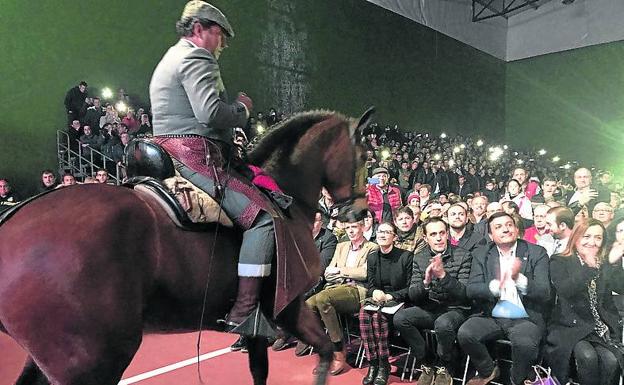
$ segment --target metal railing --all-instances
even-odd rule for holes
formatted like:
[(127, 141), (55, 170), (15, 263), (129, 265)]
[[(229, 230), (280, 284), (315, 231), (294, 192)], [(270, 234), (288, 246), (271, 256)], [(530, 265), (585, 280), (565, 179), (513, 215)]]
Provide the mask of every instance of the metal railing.
[[(57, 129), (57, 151), (58, 169), (60, 176), (68, 171), (72, 173), (76, 179), (84, 180), (88, 176), (94, 177), (99, 168), (108, 170), (109, 176), (109, 181), (113, 182), (118, 185), (122, 183), (126, 175), (125, 168), (125, 159), (119, 164), (112, 158), (93, 148), (89, 147), (85, 149), (79, 141), (77, 141), (77, 151), (73, 150), (71, 144), (71, 139), (68, 133)], [(110, 172), (114, 169), (114, 172)]]

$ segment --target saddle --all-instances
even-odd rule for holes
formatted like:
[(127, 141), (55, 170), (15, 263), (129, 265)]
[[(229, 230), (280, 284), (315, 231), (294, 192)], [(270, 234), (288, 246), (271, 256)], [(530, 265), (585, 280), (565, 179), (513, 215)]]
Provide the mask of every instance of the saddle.
[(235, 226), (232, 221), (213, 198), (184, 178), (175, 170), (172, 159), (161, 147), (145, 139), (135, 139), (129, 143), (126, 149), (127, 167), (127, 172), (130, 177), (123, 185), (152, 198), (160, 204), (175, 224), (180, 228), (191, 231), (206, 231), (216, 222), (228, 227)]

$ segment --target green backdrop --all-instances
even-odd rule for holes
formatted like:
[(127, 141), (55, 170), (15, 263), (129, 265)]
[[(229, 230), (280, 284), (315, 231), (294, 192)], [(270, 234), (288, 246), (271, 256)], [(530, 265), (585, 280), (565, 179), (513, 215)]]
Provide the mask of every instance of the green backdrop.
[[(590, 105), (580, 104), (569, 110), (593, 120), (570, 116), (564, 121), (560, 120), (561, 108), (552, 113), (550, 99), (589, 97), (586, 89), (573, 74), (562, 78), (557, 75), (562, 66), (589, 69), (598, 55), (604, 68), (592, 72), (621, 99), (617, 84), (623, 79), (620, 71), (615, 82), (610, 79), (609, 60), (613, 54), (621, 52), (622, 46), (617, 44), (508, 64), (411, 21), (362, 0), (294, 0), (214, 0), (215, 4), (227, 14), (237, 34), (222, 56), (221, 63), (225, 84), (232, 95), (242, 89), (252, 97), (259, 111), (273, 107), (290, 112), (315, 108), (329, 108), (355, 116), (371, 105), (377, 106), (379, 122), (397, 123), (405, 129), (456, 132), (533, 144), (538, 135), (543, 136), (544, 146), (562, 147), (574, 139), (562, 142), (555, 135), (555, 124), (565, 124), (566, 133), (573, 134), (599, 120), (615, 130), (619, 99), (611, 99), (607, 105), (602, 104), (598, 87)], [(110, 0), (106, 2), (85, 0), (54, 2), (1, 1), (0, 24), (1, 75), (0, 86), (0, 176), (8, 176), (23, 193), (33, 192), (43, 168), (56, 168), (55, 131), (65, 127), (63, 99), (67, 90), (82, 80), (89, 82), (91, 94), (104, 87), (123, 88), (137, 101), (146, 102), (151, 72), (166, 49), (176, 41), (174, 26), (185, 1)], [(587, 149), (599, 144), (600, 136), (583, 139)], [(601, 106), (591, 114), (579, 111), (579, 107)]]

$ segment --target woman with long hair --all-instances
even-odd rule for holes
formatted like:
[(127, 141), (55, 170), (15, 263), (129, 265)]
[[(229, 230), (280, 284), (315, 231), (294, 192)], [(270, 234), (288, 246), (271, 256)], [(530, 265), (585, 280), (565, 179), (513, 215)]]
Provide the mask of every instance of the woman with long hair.
[(618, 375), (624, 361), (624, 346), (620, 343), (622, 334), (619, 315), (614, 303), (612, 292), (624, 293), (624, 275), (621, 252), (607, 252), (604, 226), (598, 220), (591, 219), (578, 223), (574, 228), (567, 247), (564, 252), (551, 258), (550, 265), (551, 279), (557, 298), (548, 330), (546, 356), (555, 376), (564, 384), (568, 379), (570, 371), (570, 357), (573, 357), (579, 383), (586, 385), (605, 385), (616, 384)]

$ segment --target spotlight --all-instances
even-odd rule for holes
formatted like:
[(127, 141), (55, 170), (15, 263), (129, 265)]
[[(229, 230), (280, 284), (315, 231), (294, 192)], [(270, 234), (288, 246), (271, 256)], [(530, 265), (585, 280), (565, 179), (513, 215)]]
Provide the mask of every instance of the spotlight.
[(455, 165), (455, 161), (452, 159), (451, 158), (448, 162), (449, 167), (453, 167)]
[(128, 107), (127, 106), (124, 102), (120, 101), (115, 105), (115, 109), (119, 112), (126, 112)]
[(433, 160), (439, 160), (441, 159), (441, 155), (439, 153), (435, 153), (433, 158), (435, 159)]
[(538, 154), (542, 156), (546, 154), (548, 152), (544, 149), (542, 149), (538, 151)]
[(104, 99), (110, 99), (113, 95), (113, 93), (111, 89), (107, 87), (106, 87), (102, 89), (101, 93), (101, 97)]
[(555, 163), (560, 161), (560, 157), (558, 156), (556, 156), (552, 158), (552, 161), (555, 162)]
[(503, 147), (504, 150), (507, 150), (508, 148), (507, 144), (506, 146), (505, 144)]
[(384, 159), (384, 160), (389, 158), (390, 156), (390, 151), (386, 149), (383, 149), (381, 153), (382, 159)]
[(441, 133), (440, 137), (443, 139), (445, 139), (447, 137), (446, 133)]
[(461, 144), (460, 147), (460, 149), (465, 149), (466, 145), (465, 147), (465, 144)]
[(571, 165), (569, 164), (567, 164), (562, 167), (567, 170), (571, 168)]
[(457, 153), (461, 151), (460, 147), (457, 146), (453, 148), (453, 153)]
[(476, 143), (479, 147), (483, 145), (484, 143), (482, 140), (478, 140)]
[(517, 162), (517, 164), (521, 165), (525, 162), (521, 159), (518, 159)]
[(265, 132), (265, 127), (261, 124), (257, 124), (256, 129), (257, 133), (260, 134), (261, 134)]

